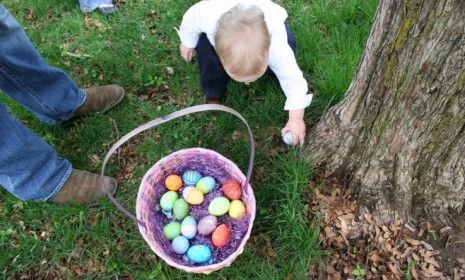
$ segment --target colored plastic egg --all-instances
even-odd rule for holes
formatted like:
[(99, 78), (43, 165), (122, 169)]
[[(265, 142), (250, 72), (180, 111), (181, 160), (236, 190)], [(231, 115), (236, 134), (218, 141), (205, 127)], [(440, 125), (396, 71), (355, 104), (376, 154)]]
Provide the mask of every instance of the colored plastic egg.
[(182, 191), (182, 195), (185, 200), (187, 200), (187, 196), (190, 191), (196, 187), (193, 186), (189, 186), (185, 187)]
[(173, 174), (168, 176), (167, 176), (165, 180), (165, 185), (167, 189), (172, 191), (176, 191), (181, 188), (182, 184), (182, 180), (180, 176)]
[(183, 236), (178, 236), (174, 238), (172, 242), (172, 247), (174, 251), (178, 254), (184, 254), (189, 248), (189, 242), (187, 238)]
[(236, 200), (240, 198), (242, 193), (242, 190), (240, 185), (237, 181), (233, 180), (228, 180), (222, 184), (222, 190), (225, 196), (230, 199), (232, 200)]
[(229, 242), (230, 236), (230, 230), (228, 226), (224, 224), (221, 224), (213, 231), (212, 236), (212, 241), (213, 245), (219, 248), (223, 247)]
[(292, 134), (293, 133), (289, 131), (287, 132), (283, 135), (282, 136), (283, 142), (284, 142), (288, 145), (294, 145)]
[(196, 264), (204, 264), (208, 262), (211, 259), (212, 255), (210, 248), (204, 245), (194, 245), (189, 248), (187, 252), (187, 256), (189, 260)]
[(175, 217), (180, 220), (184, 219), (188, 214), (189, 212), (189, 206), (187, 202), (182, 198), (178, 198), (174, 203), (173, 208), (173, 212)]
[(199, 189), (195, 187), (189, 190), (186, 195), (186, 200), (189, 204), (194, 205), (198, 205), (202, 203), (204, 199), (204, 196), (200, 189)]
[(181, 226), (181, 234), (185, 237), (189, 239), (190, 239), (194, 238), (197, 233), (197, 223), (195, 219), (191, 216), (188, 216), (182, 221)]
[(186, 185), (191, 186), (195, 186), (198, 181), (202, 178), (202, 176), (199, 172), (191, 170), (187, 171), (186, 170), (183, 174), (182, 179)]
[(160, 200), (160, 207), (165, 211), (169, 211), (173, 209), (174, 203), (178, 198), (178, 194), (176, 192), (172, 191), (169, 191), (164, 194), (163, 195)]
[(230, 203), (228, 199), (220, 196), (213, 199), (210, 203), (208, 209), (209, 213), (216, 216), (220, 216), (223, 215), (228, 212), (228, 211), (230, 207)]
[(238, 200), (233, 200), (230, 204), (229, 215), (231, 218), (236, 219), (240, 218), (241, 217), (245, 214), (246, 210), (246, 209), (242, 201)]
[(197, 226), (197, 227), (199, 234), (206, 235), (208, 235), (212, 233), (215, 229), (217, 225), (217, 219), (216, 217), (212, 215), (210, 215), (203, 217), (199, 222)]
[(180, 235), (181, 229), (181, 224), (177, 222), (171, 222), (164, 227), (163, 230), (164, 235), (170, 240), (172, 240), (176, 237)]
[(199, 180), (196, 185), (197, 188), (202, 191), (203, 194), (205, 194), (209, 192), (215, 188), (216, 184), (216, 182), (214, 178), (209, 176), (206, 176)]

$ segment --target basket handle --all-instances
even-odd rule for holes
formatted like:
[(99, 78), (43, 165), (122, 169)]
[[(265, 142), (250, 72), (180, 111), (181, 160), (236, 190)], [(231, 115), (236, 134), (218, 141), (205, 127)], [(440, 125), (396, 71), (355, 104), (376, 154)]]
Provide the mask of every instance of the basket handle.
[[(167, 115), (148, 122), (134, 129), (119, 139), (110, 149), (107, 153), (103, 161), (101, 173), (102, 185), (104, 187), (104, 175), (106, 166), (110, 158), (116, 150), (133, 137), (146, 130), (180, 117), (194, 113), (208, 111), (221, 111), (229, 113), (239, 118), (245, 125), (248, 131), (249, 153), (250, 155), (249, 160), (249, 164), (244, 185), (246, 187), (248, 186), (251, 176), (253, 167), (255, 150), (252, 132), (246, 120), (236, 111), (226, 106), (213, 104), (206, 104), (202, 105), (198, 105), (179, 110)], [(119, 203), (109, 191), (105, 188), (102, 188), (104, 192), (111, 201), (115, 204), (117, 208), (141, 226), (145, 227), (145, 223), (136, 217)]]

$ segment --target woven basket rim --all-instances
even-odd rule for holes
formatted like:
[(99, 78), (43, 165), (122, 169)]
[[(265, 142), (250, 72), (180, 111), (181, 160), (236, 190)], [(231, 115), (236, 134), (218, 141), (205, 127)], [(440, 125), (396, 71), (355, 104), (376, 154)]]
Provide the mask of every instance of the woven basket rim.
[[(250, 214), (250, 219), (246, 234), (243, 237), (239, 246), (234, 252), (221, 262), (209, 265), (201, 266), (188, 266), (179, 264), (161, 250), (155, 247), (147, 235), (145, 227), (139, 224), (138, 227), (141, 234), (146, 242), (157, 256), (165, 261), (169, 265), (171, 266), (187, 272), (202, 273), (209, 273), (228, 266), (241, 254), (246, 243), (250, 236), (256, 213), (255, 209), (256, 205), (256, 200), (250, 182), (247, 187), (250, 191), (249, 204), (246, 206), (254, 209)], [(136, 203), (136, 215), (138, 219), (142, 219), (141, 215), (140, 200), (143, 195), (142, 188), (142, 184), (146, 181), (148, 176), (152, 174), (152, 170), (158, 166), (169, 160), (177, 155), (192, 152), (198, 152), (212, 154), (222, 160), (230, 163), (232, 169), (245, 179), (245, 175), (234, 162), (217, 152), (206, 148), (188, 148), (186, 149), (178, 150), (164, 157), (154, 164), (145, 174), (139, 187)]]

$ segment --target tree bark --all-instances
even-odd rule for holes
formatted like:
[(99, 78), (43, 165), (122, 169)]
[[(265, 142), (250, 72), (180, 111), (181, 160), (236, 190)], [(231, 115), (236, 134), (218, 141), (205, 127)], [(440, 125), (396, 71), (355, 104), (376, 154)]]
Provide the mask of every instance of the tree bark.
[(436, 1), (414, 0), (407, 1), (391, 0), (379, 0), (373, 25), (355, 77), (348, 90), (344, 100), (329, 110), (310, 132), (304, 154), (310, 158), (316, 167), (324, 170), (325, 174), (343, 178), (347, 185), (355, 188), (362, 212), (368, 211), (374, 214), (378, 221), (387, 222), (400, 219), (415, 219), (425, 215), (447, 221), (448, 214), (463, 212), (465, 196), (465, 70), (465, 4), (458, 0), (440, 0)]

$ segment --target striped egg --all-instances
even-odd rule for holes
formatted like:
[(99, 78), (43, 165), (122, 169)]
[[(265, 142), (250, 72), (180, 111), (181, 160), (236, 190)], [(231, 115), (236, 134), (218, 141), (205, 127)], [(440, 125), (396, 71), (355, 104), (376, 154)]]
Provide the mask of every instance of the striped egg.
[(182, 221), (181, 226), (181, 234), (185, 237), (189, 239), (190, 239), (194, 238), (197, 233), (197, 223), (195, 219), (191, 216), (188, 216)]
[(189, 186), (185, 187), (182, 191), (182, 196), (186, 201), (188, 196), (188, 195), (191, 190), (195, 188), (194, 186)]
[(210, 176), (205, 176), (197, 182), (196, 187), (201, 190), (203, 194), (205, 194), (211, 191), (215, 188), (216, 184), (216, 182), (214, 178)]
[(192, 170), (187, 170), (189, 171), (185, 171), (182, 176), (183, 183), (189, 186), (195, 186), (198, 181), (202, 178), (202, 176), (199, 172)]

